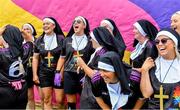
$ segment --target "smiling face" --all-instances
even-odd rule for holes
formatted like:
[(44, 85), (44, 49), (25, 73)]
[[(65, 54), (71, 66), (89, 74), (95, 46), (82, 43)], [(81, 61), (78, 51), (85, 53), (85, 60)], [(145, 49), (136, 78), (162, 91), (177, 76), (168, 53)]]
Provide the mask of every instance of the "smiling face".
[(171, 21), (171, 27), (180, 34), (180, 14), (174, 14), (173, 16), (172, 14)]
[(117, 83), (118, 81), (116, 74), (113, 72), (108, 71), (104, 70), (99, 70), (100, 73), (102, 78), (104, 79), (105, 83)]
[(176, 54), (175, 53), (175, 44), (169, 37), (162, 35), (158, 37), (155, 41), (156, 42), (156, 46), (158, 50), (159, 55), (166, 59), (173, 59), (174, 58)]
[(46, 32), (44, 33), (49, 35), (53, 33), (55, 28), (55, 24), (54, 24), (50, 22), (45, 20), (44, 22), (43, 20), (43, 31)]
[(83, 35), (84, 33), (84, 31), (86, 27), (82, 19), (78, 17), (76, 18), (75, 19), (73, 23), (73, 28), (76, 35)]

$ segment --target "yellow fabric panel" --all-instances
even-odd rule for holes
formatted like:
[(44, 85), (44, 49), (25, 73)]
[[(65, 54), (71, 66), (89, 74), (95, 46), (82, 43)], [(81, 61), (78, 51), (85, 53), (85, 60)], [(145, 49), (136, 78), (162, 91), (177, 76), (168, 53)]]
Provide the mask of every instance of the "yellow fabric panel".
[(32, 23), (34, 26), (36, 30), (38, 35), (36, 37), (40, 35), (42, 32), (42, 20), (41, 20), (38, 18), (34, 16), (30, 13), (24, 10), (20, 7), (19, 7), (10, 0), (0, 0), (0, 27), (1, 27), (7, 24), (11, 24), (16, 26), (20, 28), (23, 24), (29, 22), (27, 23)]
[(123, 61), (124, 61), (129, 64), (130, 64), (130, 56), (131, 52), (127, 50), (126, 50), (124, 54)]
[[(20, 28), (21, 30), (21, 26), (25, 23), (30, 23), (34, 25), (32, 26), (34, 26), (36, 30), (38, 35), (35, 37), (39, 37), (42, 32), (42, 20), (33, 15), (20, 7), (15, 4), (10, 0), (0, 0), (0, 27), (1, 27), (8, 24), (14, 25)], [(124, 57), (123, 60), (124, 61), (129, 64), (130, 60), (129, 61), (130, 55), (130, 51), (125, 51)], [(68, 33), (64, 32), (65, 35), (68, 35), (66, 34)]]

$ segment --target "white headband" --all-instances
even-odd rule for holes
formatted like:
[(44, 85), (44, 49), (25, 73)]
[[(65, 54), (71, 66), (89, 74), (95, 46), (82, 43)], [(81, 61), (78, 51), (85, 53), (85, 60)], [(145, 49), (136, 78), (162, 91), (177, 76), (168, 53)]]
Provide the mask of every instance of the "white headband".
[(52, 23), (55, 24), (55, 23), (52, 19), (48, 18), (45, 18), (44, 17), (43, 22), (47, 21)]
[(90, 35), (93, 40), (97, 43), (99, 44), (95, 37), (93, 32), (91, 32)]
[(167, 31), (161, 31), (157, 34), (156, 38), (156, 40), (159, 36), (164, 35), (170, 38), (174, 41), (175, 45), (178, 46), (178, 41), (176, 37), (171, 33)]
[(180, 11), (176, 11), (178, 12), (175, 12), (175, 14), (179, 14), (180, 16)]
[(101, 69), (112, 72), (116, 72), (115, 71), (113, 66), (103, 62), (100, 62), (99, 60), (98, 64), (98, 68)]
[(25, 26), (29, 27), (32, 32), (33, 33), (34, 33), (34, 29), (33, 28), (30, 24), (27, 23), (22, 26), (24, 27)]
[(142, 35), (145, 36), (147, 35), (144, 31), (141, 26), (138, 22), (137, 22), (132, 25), (135, 26)]
[(87, 24), (85, 18), (81, 16), (77, 16), (75, 19), (75, 20), (80, 19), (84, 22), (86, 28)]
[(102, 20), (101, 23), (105, 23), (110, 27), (112, 31), (114, 30), (114, 26), (112, 25), (110, 21), (106, 20)]

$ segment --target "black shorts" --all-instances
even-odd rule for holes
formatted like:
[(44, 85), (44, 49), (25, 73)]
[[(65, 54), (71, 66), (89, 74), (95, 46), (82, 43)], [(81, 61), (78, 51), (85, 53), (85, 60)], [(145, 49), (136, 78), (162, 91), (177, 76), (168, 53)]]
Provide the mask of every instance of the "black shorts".
[(0, 108), (3, 109), (26, 109), (27, 101), (27, 86), (26, 82), (22, 84), (22, 89), (20, 90), (14, 90), (14, 89), (11, 85), (3, 86), (0, 87)]
[(85, 80), (84, 80), (82, 92), (80, 98), (80, 109), (84, 109), (83, 110), (87, 109), (91, 109), (96, 110), (101, 109), (97, 102), (96, 101), (94, 94), (92, 92), (91, 78), (87, 76), (85, 76)]
[(72, 72), (64, 72), (64, 92), (67, 94), (72, 94), (79, 93), (80, 94), (82, 90), (81, 82), (80, 81), (84, 76), (84, 74), (82, 73), (76, 74), (78, 73)]
[(64, 89), (64, 81), (61, 81), (61, 85), (59, 86), (54, 85), (53, 88), (58, 89)]
[(33, 79), (33, 77), (32, 68), (28, 68), (27, 72), (26, 70), (27, 74), (27, 79), (26, 77), (27, 81), (27, 84), (28, 88), (32, 88), (34, 84)]
[(55, 69), (53, 70), (51, 70), (47, 68), (40, 68), (39, 71), (39, 78), (40, 84), (39, 84), (41, 88), (46, 87), (52, 87), (58, 89), (63, 89), (64, 84), (62, 83), (64, 82), (61, 82), (61, 86), (59, 87), (54, 85), (54, 81), (55, 73), (54, 74)]
[(39, 70), (39, 76), (40, 86), (41, 88), (46, 87), (53, 87), (54, 83), (54, 71), (48, 68), (42, 67), (40, 67)]

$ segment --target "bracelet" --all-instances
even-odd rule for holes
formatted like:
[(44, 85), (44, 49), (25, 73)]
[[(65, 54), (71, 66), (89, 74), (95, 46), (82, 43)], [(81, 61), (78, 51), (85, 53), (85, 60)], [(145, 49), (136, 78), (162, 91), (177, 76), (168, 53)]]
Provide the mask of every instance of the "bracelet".
[(150, 98), (139, 98), (139, 100), (145, 101), (149, 99)]
[(60, 70), (55, 70), (55, 73), (60, 73)]

